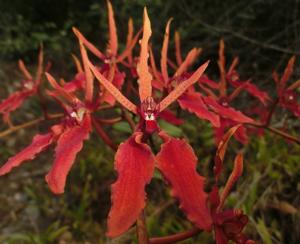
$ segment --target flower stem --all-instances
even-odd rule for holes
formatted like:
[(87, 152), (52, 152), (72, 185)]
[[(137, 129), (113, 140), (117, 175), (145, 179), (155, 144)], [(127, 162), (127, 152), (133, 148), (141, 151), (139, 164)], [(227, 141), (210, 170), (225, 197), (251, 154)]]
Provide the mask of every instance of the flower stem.
[(268, 125), (263, 124), (253, 122), (255, 123), (248, 123), (246, 124), (254, 127), (263, 128), (267, 130), (268, 130), (274, 134), (278, 135), (295, 143), (299, 145), (300, 145), (300, 138), (298, 138), (287, 133), (275, 128)]
[[(40, 123), (41, 122), (46, 120), (44, 116), (42, 117), (41, 117), (31, 121), (18, 125), (14, 125), (6, 130), (0, 132), (0, 138), (2, 138), (21, 129), (24, 129), (35, 125)], [(50, 120), (62, 117), (64, 115), (62, 114), (48, 114), (47, 119), (48, 120)]]
[(92, 117), (92, 121), (95, 129), (97, 133), (100, 137), (109, 147), (115, 151), (117, 150), (117, 147), (112, 141), (103, 129), (99, 123), (96, 119)]
[(149, 244), (169, 244), (174, 243), (185, 240), (194, 236), (203, 231), (201, 231), (201, 230), (195, 227), (196, 228), (194, 228), (190, 230), (172, 235), (169, 236), (152, 238), (149, 240)]
[(141, 244), (148, 244), (149, 242), (147, 230), (146, 226), (145, 215), (144, 211), (143, 209), (139, 216), (136, 223), (136, 228), (138, 243)]

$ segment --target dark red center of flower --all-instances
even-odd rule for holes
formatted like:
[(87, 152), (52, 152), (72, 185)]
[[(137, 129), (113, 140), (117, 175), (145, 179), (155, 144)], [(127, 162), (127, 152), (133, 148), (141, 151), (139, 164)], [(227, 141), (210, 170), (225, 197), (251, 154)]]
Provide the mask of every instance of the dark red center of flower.
[(224, 107), (228, 107), (229, 105), (228, 99), (225, 97), (221, 97), (219, 100), (219, 104), (223, 106)]
[(29, 90), (33, 90), (33, 89), (35, 85), (36, 84), (32, 81), (34, 80), (27, 80), (23, 81), (23, 86), (25, 89), (31, 91)]
[(158, 129), (158, 127), (156, 119), (158, 112), (157, 104), (156, 103), (152, 97), (148, 97), (142, 102), (141, 107), (141, 115), (143, 119), (145, 122), (145, 131), (150, 134), (154, 132)]
[(292, 91), (288, 91), (284, 92), (284, 94), (282, 98), (284, 103), (289, 104), (296, 102), (297, 97), (295, 93)]

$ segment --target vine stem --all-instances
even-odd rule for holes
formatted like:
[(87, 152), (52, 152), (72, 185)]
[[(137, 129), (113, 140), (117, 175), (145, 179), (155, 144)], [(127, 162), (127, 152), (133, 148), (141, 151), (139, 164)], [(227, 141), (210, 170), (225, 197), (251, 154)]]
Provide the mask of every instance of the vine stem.
[(284, 138), (294, 142), (299, 145), (300, 145), (300, 138), (298, 138), (289, 134), (285, 132), (270, 126), (265, 124), (258, 123), (252, 122), (254, 123), (247, 123), (247, 125), (248, 125), (259, 128), (263, 128), (267, 130), (268, 130), (274, 134), (278, 135)]
[(144, 210), (143, 209), (139, 216), (136, 223), (136, 230), (138, 242), (140, 244), (149, 244), (149, 242), (147, 230), (145, 216)]
[(117, 146), (115, 145), (107, 134), (103, 129), (101, 126), (101, 125), (93, 116), (92, 118), (92, 122), (96, 131), (99, 136), (109, 147), (115, 151), (117, 150)]
[(169, 244), (174, 243), (185, 240), (194, 236), (202, 232), (203, 231), (195, 227), (193, 229), (183, 232), (168, 236), (162, 237), (158, 237), (152, 238), (149, 240), (149, 244)]
[(48, 114), (46, 120), (44, 116), (43, 116), (28, 122), (18, 125), (13, 125), (6, 130), (0, 132), (0, 138), (2, 138), (17, 131), (21, 129), (27, 128), (35, 125), (38, 124), (43, 121), (55, 119), (63, 117), (63, 114)]

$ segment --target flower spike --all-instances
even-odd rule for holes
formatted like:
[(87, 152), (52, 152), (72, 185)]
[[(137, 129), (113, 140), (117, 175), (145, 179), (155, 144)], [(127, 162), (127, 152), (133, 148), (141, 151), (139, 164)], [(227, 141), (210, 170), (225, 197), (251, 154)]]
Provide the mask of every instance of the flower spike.
[(151, 31), (151, 25), (146, 8), (144, 8), (144, 15), (143, 32), (143, 36), (141, 40), (141, 46), (140, 57), (139, 61), (137, 65), (137, 71), (139, 78), (139, 90), (140, 102), (143, 102), (147, 97), (151, 97), (152, 93), (152, 86), (151, 82), (152, 80), (152, 76), (149, 71), (148, 62), (149, 53), (148, 48), (148, 43), (152, 32)]

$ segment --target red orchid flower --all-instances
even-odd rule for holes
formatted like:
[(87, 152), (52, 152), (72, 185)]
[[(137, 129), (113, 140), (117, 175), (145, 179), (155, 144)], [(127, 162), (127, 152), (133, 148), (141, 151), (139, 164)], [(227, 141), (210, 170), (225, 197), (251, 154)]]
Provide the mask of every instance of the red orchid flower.
[[(189, 78), (193, 73), (187, 72), (188, 68), (192, 65), (200, 54), (202, 49), (197, 48), (193, 48), (187, 55), (183, 62), (182, 60), (180, 50), (180, 44), (179, 37), (177, 37), (176, 53), (176, 57), (178, 66), (173, 76), (169, 78), (168, 69), (168, 59), (167, 55), (168, 51), (169, 36), (169, 32), (171, 20), (169, 20), (166, 27), (164, 39), (162, 48), (161, 53), (161, 59), (160, 63), (161, 69), (161, 73), (157, 70), (154, 58), (152, 51), (150, 53), (152, 72), (155, 78), (153, 86), (158, 89), (162, 91), (163, 90), (170, 92), (173, 88), (177, 86), (183, 81)], [(178, 99), (179, 106), (183, 109), (195, 114), (201, 119), (205, 119), (211, 122), (213, 126), (218, 127), (220, 126), (219, 116), (213, 112), (209, 111), (206, 105), (203, 101), (201, 93), (197, 92), (193, 87), (189, 87)]]
[(227, 148), (228, 142), (232, 135), (236, 132), (240, 125), (231, 128), (224, 136), (218, 147), (217, 153), (216, 153), (214, 170), (215, 178), (215, 184), (209, 196), (212, 217), (215, 235), (216, 243), (219, 244), (227, 244), (231, 240), (238, 244), (251, 244), (255, 243), (251, 240), (248, 240), (246, 236), (242, 232), (242, 231), (248, 222), (248, 218), (241, 210), (233, 209), (224, 210), (224, 203), (236, 181), (239, 179), (242, 174), (243, 168), (243, 154), (238, 154), (235, 159), (234, 163), (234, 167), (232, 172), (221, 194), (219, 194), (218, 183), (223, 168), (223, 164), (225, 153)]
[(13, 93), (7, 98), (3, 100), (0, 104), (0, 113), (3, 114), (3, 120), (7, 123), (11, 122), (10, 121), (10, 113), (14, 111), (20, 107), (23, 104), (24, 100), (31, 96), (38, 94), (38, 90), (42, 80), (43, 66), (43, 50), (42, 46), (41, 46), (38, 57), (38, 65), (35, 77), (33, 77), (27, 69), (23, 61), (19, 59), (19, 68), (23, 74), (25, 79), (22, 82), (22, 84), (21, 89)]
[[(218, 64), (220, 72), (220, 79), (219, 83), (217, 83), (204, 76), (200, 79), (199, 85), (203, 91), (207, 93), (208, 96), (203, 96), (203, 100), (207, 106), (221, 116), (220, 123), (220, 127), (214, 127), (216, 143), (217, 145), (219, 143), (223, 135), (226, 128), (234, 126), (241, 123), (250, 123), (254, 120), (245, 115), (241, 112), (231, 107), (230, 104), (240, 93), (244, 89), (251, 92), (255, 91), (255, 96), (257, 96), (262, 100), (267, 100), (266, 96), (260, 94), (264, 94), (257, 87), (250, 83), (250, 81), (244, 82), (240, 82), (235, 68), (238, 62), (237, 57), (232, 63), (228, 71), (227, 72), (225, 66), (224, 43), (222, 39), (220, 42), (219, 57)], [(234, 137), (242, 143), (247, 143), (248, 139), (245, 126), (241, 125), (238, 129), (237, 133), (234, 134)], [(232, 93), (228, 95), (228, 82), (236, 87)], [(211, 90), (218, 90), (218, 96)]]
[[(110, 1), (107, 1), (108, 11), (109, 35), (109, 40), (105, 54), (100, 51), (91, 43), (74, 27), (73, 28), (74, 33), (83, 44), (97, 57), (104, 62), (99, 69), (100, 73), (101, 73), (112, 83), (119, 89), (121, 88), (124, 82), (125, 77), (125, 73), (120, 71), (117, 64), (121, 62), (125, 64), (124, 60), (127, 58), (132, 61), (132, 50), (135, 46), (141, 32), (139, 31), (133, 38), (133, 24), (132, 20), (129, 20), (127, 42), (125, 50), (120, 54), (118, 54), (118, 41), (117, 30), (115, 22), (113, 9)], [(101, 100), (111, 105), (115, 105), (115, 100), (113, 96), (106, 90), (101, 90)], [(126, 65), (130, 67), (129, 63)]]
[[(91, 128), (91, 118), (90, 113), (93, 109), (92, 105), (93, 89), (93, 77), (87, 66), (85, 66), (86, 81), (85, 98), (84, 103), (72, 94), (64, 90), (55, 80), (50, 74), (46, 73), (47, 78), (52, 86), (54, 87), (54, 91), (48, 93), (52, 96), (59, 102), (65, 110), (66, 114), (62, 121), (59, 124), (52, 126), (48, 133), (41, 135), (36, 135), (33, 139), (32, 143), (20, 152), (8, 160), (0, 169), (0, 175), (4, 175), (10, 172), (13, 168), (18, 166), (24, 162), (35, 158), (37, 154), (47, 149), (51, 144), (56, 143), (55, 152), (55, 159), (52, 168), (45, 178), (52, 192), (56, 194), (60, 194), (64, 192), (66, 178), (75, 160), (77, 154), (82, 148), (84, 140), (88, 139)], [(81, 48), (81, 52), (84, 60), (87, 58), (85, 49)], [(63, 97), (69, 104), (60, 101), (59, 96)]]
[(292, 57), (291, 57), (287, 65), (281, 78), (280, 77), (280, 80), (278, 75), (274, 70), (273, 74), (273, 78), (276, 83), (277, 87), (277, 92), (279, 100), (279, 103), (282, 107), (287, 109), (291, 111), (296, 117), (300, 118), (300, 105), (298, 102), (298, 96), (296, 92), (295, 91), (299, 86), (300, 88), (300, 80), (297, 81), (287, 87), (287, 83), (290, 79), (293, 72), (294, 65), (296, 57), (294, 56)]
[[(196, 163), (197, 159), (192, 149), (186, 141), (174, 138), (169, 136), (163, 131), (159, 127), (157, 123), (157, 116), (179, 97), (192, 85), (197, 81), (207, 67), (208, 62), (199, 67), (192, 75), (191, 77), (183, 81), (173, 90), (158, 104), (154, 100), (152, 96), (152, 77), (148, 67), (148, 42), (151, 35), (151, 27), (147, 12), (145, 7), (144, 13), (143, 36), (141, 40), (141, 44), (140, 57), (137, 66), (139, 89), (139, 97), (142, 105), (137, 106), (130, 101), (110, 82), (103, 76), (93, 64), (89, 62), (89, 66), (97, 79), (115, 98), (124, 107), (135, 114), (140, 115), (140, 121), (132, 136), (120, 145), (115, 156), (115, 168), (118, 173), (117, 181), (112, 185), (112, 207), (109, 214), (108, 223), (108, 236), (113, 237), (117, 236), (123, 233), (135, 222), (145, 205), (145, 185), (150, 181), (153, 174), (155, 163), (167, 180), (172, 186), (172, 194), (180, 200), (182, 209), (186, 212), (188, 219), (195, 223), (199, 228), (207, 230), (211, 229), (211, 220), (206, 203), (207, 195), (203, 189), (205, 179), (196, 172)], [(146, 143), (147, 139), (153, 132), (157, 132), (164, 142), (159, 153), (155, 157), (150, 148)]]

